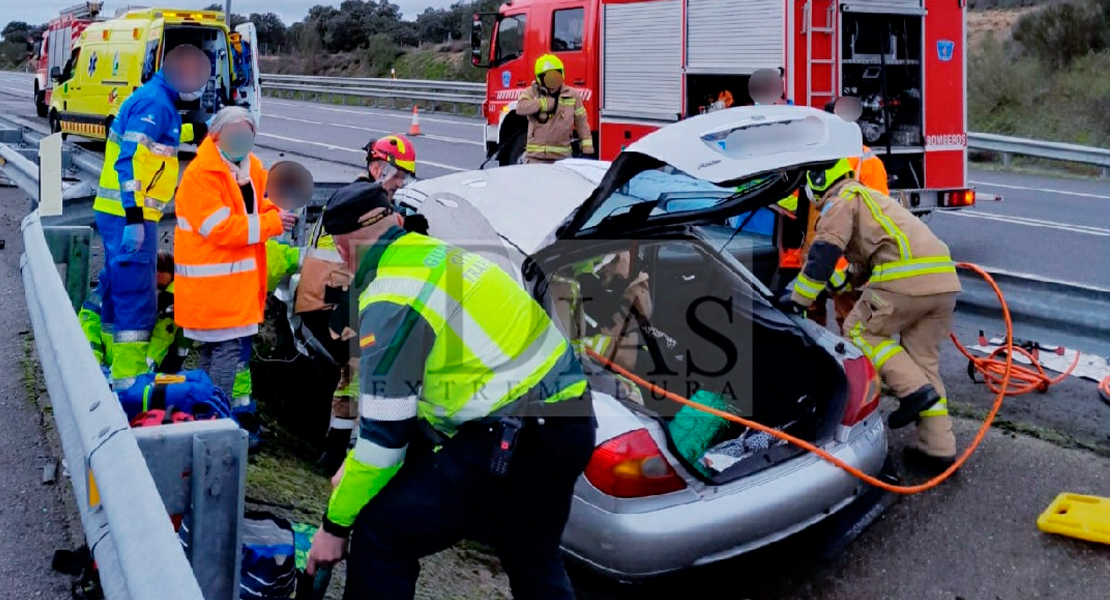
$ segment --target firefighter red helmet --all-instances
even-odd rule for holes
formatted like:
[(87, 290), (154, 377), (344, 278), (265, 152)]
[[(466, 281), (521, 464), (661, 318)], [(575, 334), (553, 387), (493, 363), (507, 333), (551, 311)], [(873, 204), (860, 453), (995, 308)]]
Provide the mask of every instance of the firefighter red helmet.
[(366, 147), (368, 161), (379, 160), (385, 161), (415, 177), (416, 173), (416, 157), (415, 148), (408, 138), (399, 134), (393, 134), (370, 142)]

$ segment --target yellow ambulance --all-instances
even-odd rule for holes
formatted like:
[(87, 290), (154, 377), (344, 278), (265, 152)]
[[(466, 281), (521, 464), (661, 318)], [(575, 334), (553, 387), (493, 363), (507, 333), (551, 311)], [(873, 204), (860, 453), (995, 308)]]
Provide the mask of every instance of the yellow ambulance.
[(257, 122), (260, 117), (260, 96), (255, 25), (248, 22), (231, 31), (225, 22), (223, 12), (150, 8), (129, 11), (112, 19), (90, 24), (76, 42), (64, 67), (55, 67), (49, 75), (55, 83), (48, 114), (51, 131), (77, 135), (91, 139), (104, 140), (113, 119), (128, 96), (156, 73), (166, 52), (180, 44), (192, 44), (206, 52), (212, 63), (211, 77), (205, 91), (199, 99), (191, 101), (179, 100), (177, 106), (183, 118), (182, 142), (200, 142), (191, 138), (192, 125), (205, 122), (223, 106), (240, 105), (250, 109)]

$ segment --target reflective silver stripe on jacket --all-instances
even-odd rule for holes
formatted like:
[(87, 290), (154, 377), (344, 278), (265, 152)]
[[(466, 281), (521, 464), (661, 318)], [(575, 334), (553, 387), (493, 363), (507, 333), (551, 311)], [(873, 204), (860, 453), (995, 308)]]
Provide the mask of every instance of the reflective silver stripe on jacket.
[(151, 331), (135, 330), (122, 330), (114, 332), (113, 337), (114, 343), (130, 343), (149, 342), (151, 338)]
[(216, 277), (248, 272), (255, 271), (257, 267), (254, 257), (231, 262), (225, 263), (216, 263), (204, 265), (183, 265), (179, 263), (175, 264), (175, 274), (179, 276), (200, 278), (205, 277)]
[[(99, 186), (97, 192), (97, 197), (118, 202), (122, 202), (121, 192), (117, 189), (108, 188), (103, 186)], [(143, 196), (143, 206), (160, 211), (164, 211), (168, 203), (149, 196)]]
[(141, 145), (153, 154), (164, 157), (174, 158), (177, 154), (178, 146), (158, 143), (144, 133), (128, 131), (121, 137), (114, 131), (109, 132), (109, 141), (118, 144), (125, 142), (133, 142)]
[(248, 216), (248, 236), (247, 243), (251, 245), (259, 243), (261, 234), (260, 215), (258, 214), (252, 214)]
[(204, 220), (198, 231), (199, 235), (206, 237), (219, 225), (230, 217), (231, 211), (229, 207), (221, 207), (215, 211)]
[(193, 231), (192, 227), (186, 218), (182, 216), (177, 216), (177, 226), (184, 231)]

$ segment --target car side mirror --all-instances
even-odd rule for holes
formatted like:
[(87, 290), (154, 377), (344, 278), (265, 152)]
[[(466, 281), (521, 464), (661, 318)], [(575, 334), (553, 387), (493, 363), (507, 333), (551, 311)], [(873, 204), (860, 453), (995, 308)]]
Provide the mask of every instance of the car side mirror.
[(51, 69), (50, 73), (50, 77), (52, 81), (57, 82), (62, 82), (62, 72), (60, 67), (56, 66)]

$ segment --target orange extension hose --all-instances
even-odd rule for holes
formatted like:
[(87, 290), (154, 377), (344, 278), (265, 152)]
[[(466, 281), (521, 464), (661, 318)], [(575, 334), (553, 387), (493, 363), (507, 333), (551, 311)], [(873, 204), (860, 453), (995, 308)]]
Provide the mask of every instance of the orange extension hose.
[[(951, 338), (963, 354), (969, 358), (983, 375), (996, 397), (993, 406), (972, 442), (951, 466), (940, 474), (921, 484), (909, 486), (893, 485), (866, 474), (808, 442), (781, 431), (735, 415), (708, 407), (654, 385), (606, 359), (591, 349), (585, 350), (589, 355), (606, 367), (644, 387), (673, 401), (768, 434), (813, 453), (866, 483), (889, 492), (907, 495), (923, 492), (938, 486), (964, 465), (981, 443), (1007, 396), (1042, 389), (1068, 376), (1075, 365), (1064, 375), (1054, 380), (1047, 377), (1038, 364), (1037, 371), (1013, 366), (1013, 326), (1011, 316), (1002, 292), (989, 273), (976, 265), (968, 263), (959, 263), (957, 267), (974, 271), (988, 282), (1000, 300), (1006, 331), (1006, 344), (986, 358), (973, 357), (953, 334)], [(1015, 373), (1023, 384), (1019, 388), (1012, 390), (1008, 388)], [(1005, 361), (994, 358), (1001, 352), (1005, 352)], [(1110, 387), (1110, 378), (1102, 384)]]

